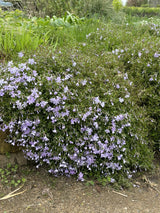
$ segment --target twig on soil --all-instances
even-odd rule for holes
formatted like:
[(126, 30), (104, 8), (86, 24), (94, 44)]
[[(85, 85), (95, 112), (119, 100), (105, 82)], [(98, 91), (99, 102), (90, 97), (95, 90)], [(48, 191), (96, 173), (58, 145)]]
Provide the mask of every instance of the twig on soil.
[[(15, 193), (17, 191), (23, 187), (23, 185), (17, 189), (9, 193), (9, 194), (1, 198), (0, 198), (0, 200), (5, 200), (5, 199), (9, 199), (10, 198), (18, 195), (24, 193), (26, 190), (23, 190), (24, 191), (18, 192), (18, 193)], [(14, 193), (15, 193), (15, 194)]]
[(150, 187), (160, 194), (160, 192), (157, 188), (157, 186), (156, 188), (157, 184), (155, 184), (152, 182), (144, 175), (142, 178), (144, 182), (145, 181), (149, 187)]
[(115, 193), (124, 197), (128, 197), (128, 195), (123, 194), (116, 191), (113, 191), (111, 192)]

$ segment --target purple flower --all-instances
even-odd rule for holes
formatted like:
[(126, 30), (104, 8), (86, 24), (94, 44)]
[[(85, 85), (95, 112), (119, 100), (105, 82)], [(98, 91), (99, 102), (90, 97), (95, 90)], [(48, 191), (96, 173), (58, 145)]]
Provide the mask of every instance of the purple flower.
[(58, 105), (60, 103), (61, 99), (58, 95), (57, 98), (52, 98), (51, 97), (50, 102), (56, 105)]
[(95, 105), (96, 104), (100, 103), (99, 97), (95, 97), (94, 100)]
[(22, 52), (19, 52), (18, 55), (18, 57), (22, 58), (24, 55)]
[(90, 135), (91, 135), (93, 130), (91, 128), (87, 128), (86, 130), (89, 136)]
[(36, 64), (36, 63), (34, 59), (28, 59), (28, 63), (32, 65), (35, 64)]
[(160, 55), (160, 54), (156, 53), (154, 55), (155, 58), (158, 58)]
[(141, 57), (142, 53), (140, 52), (138, 52), (138, 56)]
[(73, 62), (72, 65), (74, 68), (76, 66), (76, 62)]
[(124, 99), (120, 97), (119, 100), (120, 103), (123, 103), (124, 101)]
[(97, 134), (94, 134), (92, 138), (92, 141), (98, 141), (99, 137)]
[(49, 102), (45, 101), (41, 101), (40, 104), (43, 109), (47, 104)]
[(58, 83), (61, 83), (62, 81), (61, 77), (58, 77), (54, 80)]
[(120, 160), (121, 160), (123, 156), (122, 154), (117, 157), (119, 161)]
[(68, 86), (64, 87), (64, 92), (65, 94), (68, 90)]
[(50, 81), (52, 80), (52, 77), (46, 77), (47, 80)]
[(81, 80), (81, 84), (84, 86), (85, 84), (86, 86), (87, 80), (84, 80), (82, 82)]
[(27, 97), (27, 101), (28, 100), (27, 102), (30, 104), (33, 104), (34, 103), (36, 99), (32, 96), (31, 95)]
[(84, 181), (83, 174), (81, 171), (78, 175), (78, 180), (83, 181)]

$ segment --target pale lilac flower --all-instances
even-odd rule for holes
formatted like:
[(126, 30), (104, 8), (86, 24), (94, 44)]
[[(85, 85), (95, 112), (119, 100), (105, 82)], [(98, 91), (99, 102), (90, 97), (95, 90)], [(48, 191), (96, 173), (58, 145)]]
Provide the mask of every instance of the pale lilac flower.
[(84, 181), (83, 175), (84, 176), (82, 172), (81, 171), (78, 175), (78, 180), (83, 181)]
[(109, 131), (111, 130), (107, 129), (105, 131), (107, 134), (111, 132)]
[(119, 83), (118, 85), (117, 83), (116, 88), (119, 89), (120, 87)]
[(81, 84), (84, 86), (85, 84), (86, 86), (87, 80), (84, 80), (82, 82), (81, 80)]
[(94, 100), (95, 105), (96, 104), (100, 103), (99, 97), (95, 97)]
[(74, 68), (76, 66), (76, 62), (73, 62), (72, 65)]
[(124, 99), (120, 97), (119, 100), (120, 103), (123, 103), (124, 101)]
[(115, 181), (115, 179), (111, 178), (110, 181), (112, 183), (116, 182)]
[(142, 53), (140, 52), (138, 52), (138, 56), (141, 57)]
[(62, 81), (61, 77), (58, 77), (54, 80), (58, 83), (61, 83)]
[(92, 138), (92, 141), (98, 141), (99, 137), (97, 134), (94, 134)]
[(158, 58), (160, 55), (160, 54), (156, 53), (154, 55), (155, 58)]
[(35, 64), (36, 64), (36, 63), (34, 59), (28, 59), (28, 63), (32, 65)]
[(130, 96), (129, 92), (126, 96), (125, 94), (125, 98), (129, 98)]
[(128, 74), (126, 72), (124, 75), (124, 80), (127, 80), (128, 78)]
[(89, 136), (90, 135), (91, 135), (93, 130), (91, 128), (87, 128), (86, 130)]
[(18, 57), (22, 58), (24, 56), (23, 52), (19, 52), (18, 55)]
[(56, 105), (58, 105), (60, 103), (61, 99), (58, 95), (57, 98), (52, 98), (51, 97), (50, 102)]
[(33, 70), (33, 76), (35, 76), (35, 78), (38, 74), (36, 70)]
[(46, 77), (47, 80), (50, 81), (52, 80), (52, 77)]
[(31, 95), (27, 97), (27, 101), (28, 100), (27, 102), (30, 104), (33, 104), (34, 103), (36, 99), (32, 96)]
[(148, 80), (150, 81), (153, 81), (154, 79), (152, 77)]
[(43, 109), (47, 104), (49, 102), (45, 101), (41, 101), (40, 104)]
[(103, 103), (102, 101), (100, 104), (102, 107), (102, 109), (105, 105), (104, 101)]
[(69, 90), (67, 85), (65, 88), (64, 86), (64, 93), (65, 93)]

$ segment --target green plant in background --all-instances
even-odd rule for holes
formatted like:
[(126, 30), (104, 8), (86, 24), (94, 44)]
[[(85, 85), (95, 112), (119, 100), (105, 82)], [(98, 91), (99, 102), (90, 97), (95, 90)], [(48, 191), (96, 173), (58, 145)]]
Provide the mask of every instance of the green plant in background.
[(112, 4), (115, 11), (118, 12), (123, 8), (122, 1), (120, 0), (113, 0)]
[(124, 7), (123, 10), (126, 14), (133, 16), (148, 17), (158, 16), (159, 18), (160, 14), (160, 8), (156, 7), (158, 8), (153, 8), (137, 7)]
[(43, 17), (47, 15), (51, 17), (54, 15), (60, 17), (64, 16), (67, 10), (68, 11), (74, 13), (79, 16), (81, 17), (92, 16), (95, 14), (98, 14), (102, 16), (110, 16), (112, 13), (112, 7), (111, 9), (112, 0), (91, 0), (85, 1), (87, 0), (60, 0), (54, 1), (50, 0), (44, 1), (46, 0), (36, 0), (35, 5), (36, 3), (40, 16), (44, 16)]
[(18, 177), (17, 172), (18, 174), (18, 165), (12, 166), (9, 162), (6, 168), (0, 168), (0, 183), (1, 183), (8, 186), (14, 187), (18, 186), (18, 185), (26, 182), (26, 179), (22, 177), (23, 178)]

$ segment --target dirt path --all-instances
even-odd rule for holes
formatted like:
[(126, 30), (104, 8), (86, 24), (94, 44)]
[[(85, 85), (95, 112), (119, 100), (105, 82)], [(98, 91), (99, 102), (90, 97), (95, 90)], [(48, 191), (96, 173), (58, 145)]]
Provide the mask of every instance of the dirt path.
[[(0, 201), (0, 213), (70, 213), (139, 213), (160, 213), (160, 169), (158, 169), (157, 174), (153, 176), (148, 176), (143, 179), (135, 180), (138, 187), (133, 188), (128, 190), (124, 190), (118, 191), (106, 186), (104, 187), (97, 185), (92, 186), (88, 186), (84, 183), (78, 182), (73, 178), (67, 178), (63, 177), (57, 178), (49, 175), (42, 169), (38, 171), (32, 167), (22, 167), (20, 173), (27, 178), (27, 180), (23, 187), (19, 189), (20, 190), (14, 193), (24, 192), (8, 199)], [(0, 184), (0, 198), (3, 196), (14, 190)]]

